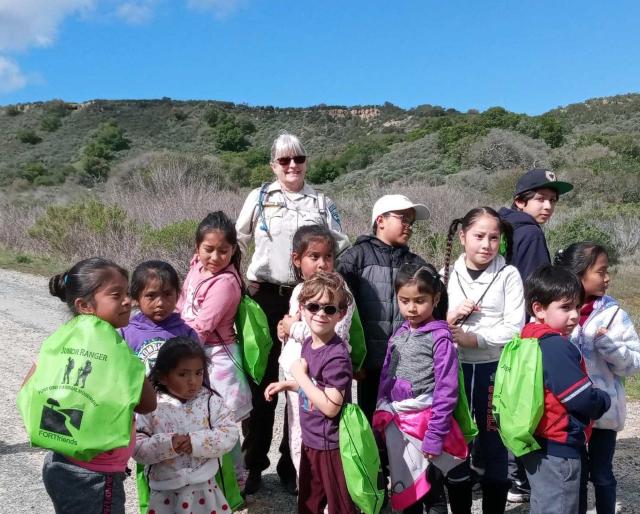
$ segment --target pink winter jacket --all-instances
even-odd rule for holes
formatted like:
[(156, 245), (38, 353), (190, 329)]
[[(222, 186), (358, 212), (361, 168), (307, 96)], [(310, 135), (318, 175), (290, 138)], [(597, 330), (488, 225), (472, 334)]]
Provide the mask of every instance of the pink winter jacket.
[(235, 339), (234, 321), (241, 298), (240, 278), (235, 268), (232, 264), (214, 275), (204, 270), (198, 259), (194, 257), (191, 262), (191, 267), (186, 277), (177, 303), (176, 310), (188, 325), (194, 329), (203, 344), (208, 345), (233, 343)]

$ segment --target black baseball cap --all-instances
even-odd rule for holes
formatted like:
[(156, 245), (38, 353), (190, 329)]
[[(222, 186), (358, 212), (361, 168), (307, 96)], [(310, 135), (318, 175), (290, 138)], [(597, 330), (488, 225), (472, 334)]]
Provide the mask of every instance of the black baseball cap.
[(573, 185), (567, 182), (558, 181), (554, 172), (549, 170), (539, 168), (535, 168), (526, 172), (517, 182), (514, 197), (531, 190), (535, 190), (543, 188), (553, 189), (560, 195), (568, 192), (573, 189)]

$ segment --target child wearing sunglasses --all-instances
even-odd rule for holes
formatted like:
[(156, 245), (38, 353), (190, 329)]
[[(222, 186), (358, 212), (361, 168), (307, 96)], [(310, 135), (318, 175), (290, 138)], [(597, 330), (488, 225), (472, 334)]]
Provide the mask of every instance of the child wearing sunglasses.
[[(311, 335), (309, 327), (302, 317), (298, 298), (305, 280), (310, 278), (317, 271), (333, 272), (337, 245), (336, 240), (327, 228), (316, 225), (308, 225), (298, 229), (293, 238), (293, 246), (291, 260), (296, 278), (301, 282), (294, 288), (289, 304), (289, 314), (285, 315), (278, 325), (278, 338), (284, 343), (279, 360), (285, 380), (293, 380), (290, 368), (293, 363), (300, 358), (303, 341)], [(298, 392), (286, 391), (286, 412), (290, 453), (296, 472), (296, 480), (299, 476), (301, 447), (301, 430), (298, 409)], [(337, 323), (335, 331), (349, 349), (349, 333), (355, 304), (351, 303), (348, 307), (345, 316)], [(293, 493), (297, 488), (295, 480), (288, 489)]]
[(343, 403), (351, 401), (352, 366), (348, 347), (336, 333), (336, 326), (344, 317), (353, 300), (339, 274), (318, 271), (305, 281), (298, 297), (302, 315), (310, 331), (310, 336), (302, 343), (301, 358), (292, 363), (290, 371), (294, 379), (271, 383), (265, 390), (265, 399), (270, 402), (280, 391), (297, 391), (299, 396), (299, 411), (302, 434), (302, 446), (299, 481), (298, 514), (322, 514), (327, 505), (329, 514), (354, 514), (358, 512), (350, 497), (347, 487), (341, 460), (338, 439), (339, 416)]

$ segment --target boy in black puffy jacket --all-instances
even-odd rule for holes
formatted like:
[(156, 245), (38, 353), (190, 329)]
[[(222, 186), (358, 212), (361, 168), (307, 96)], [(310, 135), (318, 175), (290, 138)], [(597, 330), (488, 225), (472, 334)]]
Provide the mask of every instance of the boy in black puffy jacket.
[(358, 403), (371, 423), (376, 405), (380, 375), (386, 352), (388, 340), (394, 331), (402, 322), (395, 296), (394, 283), (397, 272), (401, 265), (405, 263), (426, 264), (423, 259), (409, 250), (407, 244), (412, 234), (412, 227), (415, 221), (428, 219), (429, 212), (425, 205), (412, 203), (405, 195), (385, 195), (377, 200), (373, 207), (371, 220), (374, 235), (363, 235), (358, 237), (354, 245), (346, 250), (340, 255), (337, 265), (337, 271), (341, 273), (353, 294), (363, 326), (366, 341), (367, 353), (358, 386)]

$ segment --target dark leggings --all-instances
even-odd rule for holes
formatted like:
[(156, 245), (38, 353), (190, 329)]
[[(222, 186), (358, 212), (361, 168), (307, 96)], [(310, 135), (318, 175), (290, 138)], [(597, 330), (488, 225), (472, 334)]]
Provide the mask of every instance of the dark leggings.
[(419, 501), (407, 508), (403, 510), (403, 514), (447, 514), (447, 507), (446, 498), (444, 490), (445, 478), (441, 471), (437, 468), (430, 464), (426, 472), (428, 481), (431, 487), (428, 493)]
[[(473, 444), (479, 445), (481, 449), (485, 466), (485, 471), (481, 483), (483, 495), (483, 513), (488, 514), (499, 514), (504, 512), (506, 504), (506, 499), (510, 484), (507, 477), (508, 469), (507, 451), (500, 438), (495, 421), (491, 412), (491, 406), (493, 394), (493, 384), (498, 362), (477, 364), (462, 364), (467, 398), (478, 428), (478, 435)], [(471, 506), (471, 471), (468, 459), (449, 472), (447, 483), (450, 505), (454, 514), (465, 514), (470, 512)]]

